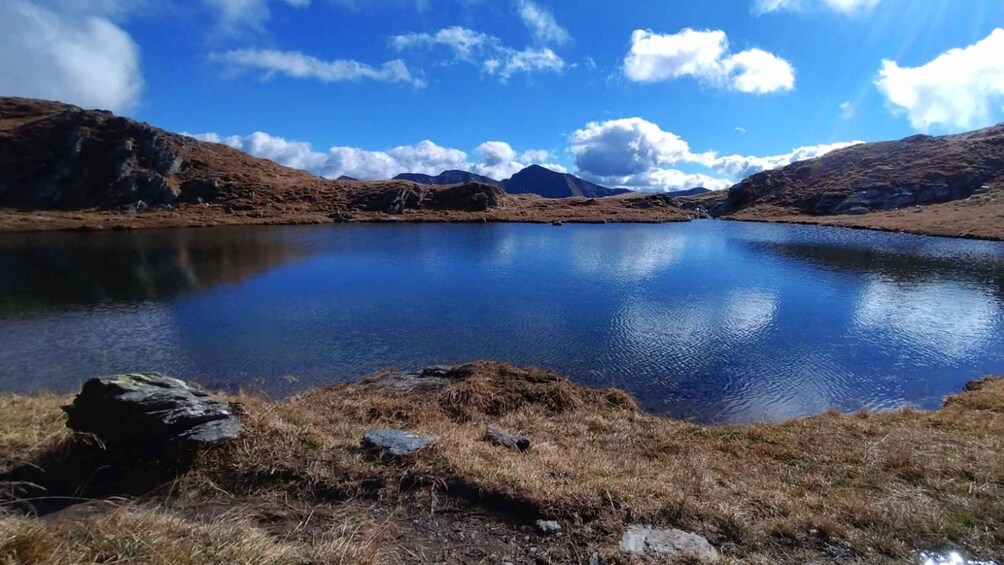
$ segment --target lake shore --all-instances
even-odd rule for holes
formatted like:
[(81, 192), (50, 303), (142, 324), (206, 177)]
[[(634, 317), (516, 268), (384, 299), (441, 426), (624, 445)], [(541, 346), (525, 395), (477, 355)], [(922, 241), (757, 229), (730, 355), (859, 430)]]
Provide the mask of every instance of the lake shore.
[[(429, 380), (387, 372), (357, 382), (314, 389), (283, 401), (246, 394), (228, 396), (246, 430), (240, 440), (199, 453), (189, 466), (170, 470), (150, 461), (112, 459), (93, 439), (68, 432), (60, 407), (72, 398), (54, 395), (0, 395), (0, 472), (5, 473), (5, 516), (0, 519), (0, 559), (36, 563), (130, 559), (152, 563), (189, 562), (328, 563), (514, 562), (601, 563), (665, 562), (665, 556), (627, 554), (619, 548), (625, 532), (632, 524), (674, 528), (705, 537), (727, 563), (879, 563), (917, 560), (919, 550), (956, 548), (983, 560), (1004, 554), (1004, 472), (999, 455), (1004, 447), (1004, 379), (973, 382), (937, 411), (901, 410), (875, 413), (827, 414), (805, 419), (749, 425), (698, 425), (645, 414), (626, 392), (581, 387), (552, 372), (480, 362), (453, 368)], [(390, 463), (360, 449), (360, 440), (371, 427), (407, 430), (436, 438), (430, 446)], [(488, 426), (526, 435), (532, 444), (526, 452), (508, 449), (484, 440)], [(561, 531), (542, 534), (536, 520), (555, 520)], [(36, 519), (18, 511), (32, 508), (49, 514)]]
[[(0, 232), (93, 231), (256, 225), (309, 225), (350, 222), (367, 223), (658, 223), (683, 222), (709, 217), (703, 210), (716, 202), (714, 195), (677, 199), (657, 194), (634, 194), (596, 199), (577, 198), (549, 199), (524, 195), (508, 195), (504, 206), (484, 211), (409, 209), (397, 214), (357, 210), (333, 212), (334, 208), (304, 204), (256, 207), (246, 202), (238, 206), (213, 204), (182, 205), (172, 210), (151, 209), (143, 212), (97, 209), (75, 210), (24, 210), (0, 209)], [(1004, 186), (963, 200), (859, 215), (815, 216), (797, 213), (788, 207), (759, 205), (720, 218), (724, 220), (817, 225), (979, 240), (1004, 241)]]

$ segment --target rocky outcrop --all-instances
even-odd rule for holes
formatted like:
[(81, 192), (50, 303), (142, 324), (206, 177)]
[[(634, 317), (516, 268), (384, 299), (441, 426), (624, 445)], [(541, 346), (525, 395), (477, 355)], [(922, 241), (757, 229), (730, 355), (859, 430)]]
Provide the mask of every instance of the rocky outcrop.
[(93, 434), (109, 447), (117, 449), (136, 449), (155, 452), (172, 445), (194, 447), (219, 443), (237, 438), (242, 433), (242, 425), (233, 416), (228, 404), (190, 386), (183, 381), (155, 373), (141, 374), (137, 373), (90, 379), (83, 386), (71, 405), (63, 407), (68, 416), (67, 426), (75, 431)]
[[(114, 207), (142, 201), (150, 205), (172, 204), (182, 191), (175, 178), (186, 165), (181, 155), (181, 144), (176, 138), (145, 124), (100, 111), (87, 111), (71, 106), (57, 106), (62, 110), (40, 117), (34, 116), (0, 135), (0, 206), (30, 208)], [(36, 102), (17, 99), (5, 99), (0, 108), (0, 120), (18, 123), (22, 114), (30, 114)]]
[(711, 214), (717, 216), (733, 214), (746, 209), (767, 206), (796, 213), (817, 216), (859, 214), (939, 203), (967, 198), (983, 190), (984, 186), (1004, 180), (1004, 125), (962, 134), (940, 137), (922, 135), (909, 137), (899, 141), (860, 144), (836, 151), (815, 159), (795, 163), (780, 169), (762, 172), (751, 176), (729, 189), (726, 199), (712, 207)]
[(389, 214), (400, 214), (407, 210), (429, 209), (434, 210), (483, 211), (500, 207), (506, 193), (501, 189), (491, 185), (476, 183), (463, 184), (441, 188), (409, 183), (403, 186), (394, 187), (381, 193), (364, 195), (354, 203), (361, 209), (368, 211), (380, 211)]

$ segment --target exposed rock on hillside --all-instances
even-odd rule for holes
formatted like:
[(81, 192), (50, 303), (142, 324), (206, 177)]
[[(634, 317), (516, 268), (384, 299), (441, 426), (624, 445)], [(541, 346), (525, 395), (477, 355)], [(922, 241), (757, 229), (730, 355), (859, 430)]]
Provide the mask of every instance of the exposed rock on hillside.
[(222, 144), (204, 142), (102, 111), (91, 111), (56, 102), (0, 97), (0, 231), (13, 230), (129, 228), (149, 227), (396, 220), (428, 221), (681, 221), (691, 218), (691, 213), (678, 207), (634, 209), (632, 199), (614, 199), (599, 206), (583, 207), (575, 200), (547, 200), (533, 196), (507, 196), (495, 181), (444, 186), (430, 186), (402, 180), (382, 181), (329, 180), (252, 156)]
[(394, 177), (395, 180), (405, 180), (427, 185), (449, 185), (475, 182), (474, 183), (488, 184), (502, 188), (502, 183), (492, 178), (465, 171), (457, 170), (448, 170), (434, 176), (425, 174), (407, 173), (400, 174)]
[(898, 141), (863, 144), (839, 150), (818, 158), (795, 163), (786, 167), (753, 175), (730, 189), (726, 200), (712, 211), (717, 215), (733, 214), (749, 208), (772, 206), (811, 216), (856, 215), (963, 199), (985, 190), (1004, 179), (1004, 125), (967, 133), (941, 137), (918, 135)]

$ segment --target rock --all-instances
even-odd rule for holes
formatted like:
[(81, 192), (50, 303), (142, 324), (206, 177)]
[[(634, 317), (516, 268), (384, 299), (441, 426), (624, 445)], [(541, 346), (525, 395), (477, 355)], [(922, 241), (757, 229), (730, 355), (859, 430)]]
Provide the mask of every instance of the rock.
[(504, 447), (526, 451), (530, 446), (530, 441), (528, 437), (514, 435), (500, 429), (487, 426), (485, 434), (486, 440)]
[(645, 525), (630, 525), (620, 541), (620, 550), (627, 553), (643, 554), (648, 553), (656, 553), (669, 556), (684, 556), (695, 557), (708, 562), (716, 562), (720, 557), (718, 551), (702, 536), (676, 529), (658, 529)]
[(447, 365), (433, 365), (416, 372), (391, 371), (364, 382), (368, 385), (398, 391), (433, 390), (443, 387), (451, 382), (451, 376), (457, 368)]
[(408, 455), (424, 448), (433, 442), (434, 438), (407, 431), (384, 429), (371, 429), (365, 433), (362, 442), (364, 448), (375, 451), (379, 451), (382, 459), (392, 459)]
[(538, 532), (542, 535), (554, 535), (561, 532), (561, 526), (557, 521), (551, 520), (537, 520), (535, 524)]
[(94, 434), (107, 445), (114, 448), (139, 448), (160, 449), (170, 444), (199, 445), (213, 444), (237, 438), (242, 433), (242, 425), (233, 416), (227, 404), (189, 386), (183, 381), (156, 373), (141, 374), (137, 373), (90, 379), (84, 385), (72, 404), (63, 408), (68, 415), (67, 426), (76, 431)]

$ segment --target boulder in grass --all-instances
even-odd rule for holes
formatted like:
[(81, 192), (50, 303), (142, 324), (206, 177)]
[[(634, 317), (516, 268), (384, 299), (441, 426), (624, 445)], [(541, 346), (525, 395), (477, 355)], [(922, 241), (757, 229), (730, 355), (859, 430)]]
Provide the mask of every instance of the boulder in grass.
[(156, 451), (172, 445), (195, 447), (220, 443), (237, 438), (243, 429), (239, 421), (234, 417), (228, 404), (190, 386), (183, 381), (157, 373), (135, 373), (89, 379), (70, 405), (63, 407), (68, 416), (67, 426), (75, 431), (93, 434), (111, 448), (139, 449)]
[(411, 454), (426, 447), (433, 442), (434, 438), (406, 431), (387, 429), (371, 429), (364, 434), (362, 442), (363, 447), (371, 451), (378, 452), (383, 460), (391, 460)]

